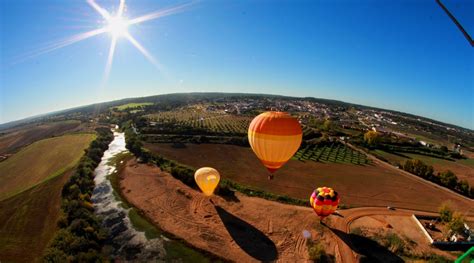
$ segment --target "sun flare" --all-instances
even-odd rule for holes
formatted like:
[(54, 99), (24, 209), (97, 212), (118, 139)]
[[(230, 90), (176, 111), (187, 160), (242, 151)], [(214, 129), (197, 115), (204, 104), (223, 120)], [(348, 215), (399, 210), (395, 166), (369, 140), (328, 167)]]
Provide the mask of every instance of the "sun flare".
[(140, 16), (128, 19), (125, 15), (126, 9), (125, 0), (118, 0), (119, 4), (117, 12), (113, 15), (107, 10), (95, 2), (97, 0), (85, 0), (103, 19), (102, 27), (89, 31), (74, 35), (61, 41), (51, 43), (40, 49), (25, 55), (23, 60), (51, 52), (56, 50), (90, 38), (99, 35), (106, 33), (110, 34), (111, 41), (106, 63), (102, 86), (106, 83), (109, 77), (112, 66), (113, 59), (117, 43), (119, 38), (123, 38), (127, 40), (150, 62), (159, 70), (163, 72), (163, 68), (161, 65), (151, 54), (148, 50), (144, 47), (129, 33), (128, 28), (134, 25), (140, 24), (144, 22), (157, 19), (182, 12), (195, 3), (194, 1), (176, 6), (163, 9)]
[(114, 17), (111, 17), (108, 21), (107, 31), (114, 37), (122, 37), (127, 35), (128, 33), (128, 27), (129, 23), (127, 19), (121, 16), (116, 15), (118, 16)]

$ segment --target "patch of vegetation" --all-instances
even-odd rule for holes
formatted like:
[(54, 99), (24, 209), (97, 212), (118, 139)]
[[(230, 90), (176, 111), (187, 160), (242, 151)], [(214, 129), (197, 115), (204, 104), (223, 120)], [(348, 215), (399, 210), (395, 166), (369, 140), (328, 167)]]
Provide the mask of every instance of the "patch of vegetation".
[(307, 145), (296, 153), (293, 158), (302, 161), (310, 160), (312, 161), (340, 163), (357, 164), (357, 165), (366, 164), (370, 163), (370, 160), (368, 160), (366, 155), (350, 148), (339, 142), (321, 142), (317, 144), (309, 144)]
[(145, 102), (141, 103), (130, 103), (124, 104), (117, 106), (113, 107), (113, 109), (115, 109), (119, 111), (122, 111), (132, 109), (143, 108), (145, 106), (149, 106), (154, 104), (149, 102), (148, 102)]
[(144, 218), (142, 216), (135, 208), (131, 208), (128, 213), (128, 215), (132, 224), (135, 229), (141, 232), (144, 232), (147, 239), (153, 239), (159, 237), (161, 233), (160, 232), (154, 225), (149, 222)]
[(107, 128), (97, 128), (98, 136), (90, 145), (81, 159), (74, 175), (69, 178), (62, 190), (61, 218), (58, 223), (60, 229), (49, 245), (44, 256), (44, 261), (53, 262), (91, 262), (104, 261), (107, 256), (102, 254), (102, 248), (107, 237), (107, 232), (102, 226), (100, 220), (95, 216), (93, 206), (91, 202), (91, 197), (94, 186), (94, 170), (100, 162), (104, 152), (108, 147), (109, 143), (113, 140), (113, 133)]
[(307, 243), (309, 258), (314, 262), (335, 262), (334, 256), (327, 254), (322, 244), (314, 241), (308, 240)]

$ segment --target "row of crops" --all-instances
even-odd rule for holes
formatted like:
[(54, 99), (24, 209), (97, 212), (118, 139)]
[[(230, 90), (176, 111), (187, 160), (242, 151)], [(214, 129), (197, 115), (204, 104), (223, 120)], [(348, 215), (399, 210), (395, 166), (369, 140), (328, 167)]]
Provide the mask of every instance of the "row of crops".
[(201, 111), (190, 109), (185, 110), (161, 112), (147, 116), (152, 121), (157, 122), (158, 125), (163, 124), (173, 124), (178, 126), (191, 127), (195, 129), (203, 129), (211, 132), (229, 134), (246, 134), (251, 118), (244, 116), (239, 116), (231, 115), (226, 113), (218, 112)]
[(308, 145), (301, 149), (295, 154), (293, 158), (298, 160), (305, 161), (309, 160), (314, 161), (338, 163), (343, 163), (360, 165), (369, 164), (370, 161), (365, 154), (361, 153), (350, 148), (338, 142), (334, 142), (329, 144), (324, 144)]

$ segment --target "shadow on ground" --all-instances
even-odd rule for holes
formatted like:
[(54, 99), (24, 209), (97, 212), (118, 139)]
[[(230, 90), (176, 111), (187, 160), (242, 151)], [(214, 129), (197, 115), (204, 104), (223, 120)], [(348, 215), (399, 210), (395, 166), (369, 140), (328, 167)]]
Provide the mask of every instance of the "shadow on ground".
[(375, 241), (369, 238), (359, 235), (350, 233), (346, 233), (337, 229), (331, 228), (328, 225), (327, 227), (342, 240), (355, 252), (363, 256), (362, 257), (359, 262), (404, 262), (403, 259), (386, 248), (382, 246)]
[(262, 232), (248, 223), (226, 211), (226, 210), (218, 206), (214, 206), (217, 212), (227, 230), (238, 246), (247, 253), (247, 254), (260, 261), (271, 261), (276, 260), (278, 255), (276, 247), (273, 241), (270, 239)]

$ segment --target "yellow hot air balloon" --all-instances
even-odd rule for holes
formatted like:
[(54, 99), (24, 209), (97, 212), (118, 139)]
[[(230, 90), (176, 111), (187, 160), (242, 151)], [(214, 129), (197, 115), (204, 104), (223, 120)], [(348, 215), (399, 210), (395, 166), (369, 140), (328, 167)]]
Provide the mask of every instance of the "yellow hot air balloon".
[(269, 178), (272, 179), (273, 173), (281, 167), (294, 155), (301, 145), (302, 139), (302, 130), (298, 120), (289, 115), (288, 113), (282, 112), (269, 111), (261, 114), (254, 118), (250, 124), (248, 131), (248, 135), (249, 143), (256, 155), (271, 174)]
[(198, 169), (195, 173), (194, 177), (197, 184), (202, 191), (206, 196), (211, 196), (219, 183), (220, 179), (220, 175), (218, 171), (216, 169), (209, 167), (205, 167)]

